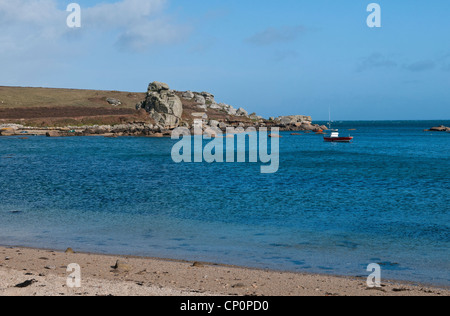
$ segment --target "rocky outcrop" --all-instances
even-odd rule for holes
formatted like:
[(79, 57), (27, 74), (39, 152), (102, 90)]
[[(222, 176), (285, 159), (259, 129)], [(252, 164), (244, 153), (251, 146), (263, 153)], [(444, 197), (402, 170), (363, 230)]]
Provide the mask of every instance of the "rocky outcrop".
[(237, 113), (237, 108), (236, 110), (233, 106), (222, 103), (221, 104), (220, 102), (219, 107), (229, 115), (235, 116)]
[(206, 109), (206, 100), (202, 95), (196, 94), (195, 95), (195, 101), (198, 105), (202, 107), (205, 106)]
[(110, 137), (123, 136), (142, 136), (157, 137), (158, 134), (168, 134), (168, 130), (166, 130), (152, 124), (144, 123), (133, 123), (131, 124), (123, 124), (111, 126), (110, 125), (96, 126), (91, 126), (77, 127), (75, 133), (71, 136), (78, 136), (78, 134), (84, 136), (106, 136)]
[(161, 128), (170, 129), (178, 127), (181, 121), (183, 110), (182, 100), (176, 95), (175, 91), (171, 90), (167, 84), (158, 82), (152, 82), (149, 86), (145, 100), (137, 105), (138, 109), (142, 108), (146, 110), (155, 121)]
[(0, 126), (0, 136), (13, 136), (17, 134), (20, 134), (19, 129), (20, 131), (23, 127), (23, 125), (15, 124), (3, 124), (1, 125)]
[(217, 103), (213, 94), (206, 92), (198, 92), (186, 91), (181, 93), (181, 97), (186, 100), (194, 100), (196, 104), (196, 107), (200, 110), (206, 111), (210, 109), (221, 111), (227, 114), (227, 115), (236, 116), (248, 117), (248, 113), (243, 109), (240, 111), (236, 109), (232, 106), (224, 103)]
[(443, 125), (442, 125), (438, 127), (433, 127), (426, 131), (435, 132), (450, 132), (450, 127), (447, 127)]
[(182, 96), (185, 99), (190, 100), (194, 98), (195, 97), (194, 93), (190, 91), (187, 91), (183, 93)]
[(58, 131), (48, 131), (46, 134), (47, 137), (60, 137), (61, 135), (62, 134)]
[(312, 119), (310, 116), (298, 115), (294, 115), (292, 116), (283, 116), (276, 118), (271, 118), (267, 123), (272, 126), (276, 126), (285, 131), (308, 131), (321, 132), (328, 129), (326, 126), (322, 126), (312, 123)]
[(279, 124), (283, 126), (301, 124), (308, 123), (312, 123), (312, 118), (309, 116), (298, 115), (295, 115), (291, 116), (282, 116), (275, 119), (273, 120), (275, 121), (279, 123)]

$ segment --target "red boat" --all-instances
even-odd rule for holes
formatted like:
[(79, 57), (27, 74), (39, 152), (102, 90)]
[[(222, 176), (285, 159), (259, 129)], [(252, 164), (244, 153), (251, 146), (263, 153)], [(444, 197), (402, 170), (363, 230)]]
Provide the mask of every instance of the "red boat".
[(325, 136), (324, 139), (325, 142), (331, 142), (348, 143), (352, 141), (355, 138), (350, 136), (348, 137), (341, 137), (340, 138), (339, 133), (336, 129), (336, 131), (333, 131), (330, 136)]
[(332, 142), (345, 143), (349, 143), (355, 138), (351, 136), (345, 137), (340, 137), (339, 132), (339, 130), (331, 128), (331, 109), (330, 107), (329, 116), (329, 124), (328, 122), (329, 131), (331, 131), (331, 135), (329, 136), (325, 136), (324, 139), (325, 142)]

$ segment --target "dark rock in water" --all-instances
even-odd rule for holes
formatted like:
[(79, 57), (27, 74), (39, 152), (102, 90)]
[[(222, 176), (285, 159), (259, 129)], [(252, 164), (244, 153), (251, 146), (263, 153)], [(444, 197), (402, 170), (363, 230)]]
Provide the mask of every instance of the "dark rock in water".
[(30, 286), (35, 283), (37, 283), (37, 281), (33, 279), (32, 280), (28, 280), (22, 283), (16, 285), (15, 287), (18, 288), (25, 288)]
[(46, 133), (46, 137), (59, 137), (61, 136), (59, 131), (49, 131)]
[(383, 266), (390, 267), (399, 266), (399, 263), (391, 262), (381, 262), (377, 263), (378, 265)]
[(433, 127), (426, 131), (434, 132), (432, 131), (437, 132), (450, 132), (450, 127), (447, 127), (442, 125), (438, 127)]

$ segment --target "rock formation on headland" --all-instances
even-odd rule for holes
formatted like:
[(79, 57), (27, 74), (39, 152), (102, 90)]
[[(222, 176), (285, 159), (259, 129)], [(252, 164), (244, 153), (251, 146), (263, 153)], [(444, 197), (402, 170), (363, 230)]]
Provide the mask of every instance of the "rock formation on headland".
[(166, 83), (154, 82), (149, 85), (145, 101), (142, 102), (137, 105), (137, 109), (144, 108), (155, 121), (158, 124), (164, 128), (171, 129), (178, 127), (182, 117), (183, 111), (183, 105), (181, 100), (173, 90), (172, 91)]
[(312, 124), (312, 118), (309, 116), (298, 115), (290, 116), (283, 116), (275, 119), (267, 120), (253, 113), (249, 114), (243, 107), (237, 108), (224, 103), (217, 103), (213, 94), (206, 92), (194, 92), (190, 91), (178, 92), (171, 90), (167, 84), (158, 82), (154, 82), (149, 85), (146, 100), (136, 105), (137, 109), (145, 109), (155, 121), (157, 126), (163, 129), (172, 129), (181, 125), (189, 128), (193, 126), (193, 118), (188, 115), (183, 116), (183, 107), (190, 107), (190, 112), (195, 111), (212, 115), (209, 120), (205, 119), (204, 124), (206, 128), (211, 127), (217, 127), (224, 129), (227, 127), (247, 127), (251, 126), (256, 127), (264, 126), (269, 127), (278, 127), (284, 130), (297, 130), (317, 131), (326, 129), (326, 127)]

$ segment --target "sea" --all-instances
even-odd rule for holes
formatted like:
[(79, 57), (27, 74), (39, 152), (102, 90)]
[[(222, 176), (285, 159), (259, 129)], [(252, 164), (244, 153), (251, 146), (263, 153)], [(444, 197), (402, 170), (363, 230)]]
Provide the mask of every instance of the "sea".
[(174, 163), (170, 152), (177, 141), (169, 138), (124, 137), (120, 138), (90, 137), (49, 138), (29, 135), (0, 138), (0, 245), (63, 250), (70, 247), (79, 252), (141, 256), (206, 262), (294, 272), (366, 277), (368, 264), (379, 263), (384, 280), (401, 280), (446, 287), (450, 286), (450, 133), (423, 131), (433, 126), (450, 125), (450, 121), (358, 121), (333, 122), (343, 136), (350, 135), (354, 137), (353, 143), (325, 143), (322, 135), (281, 132), (278, 173), (261, 174), (261, 163)]

